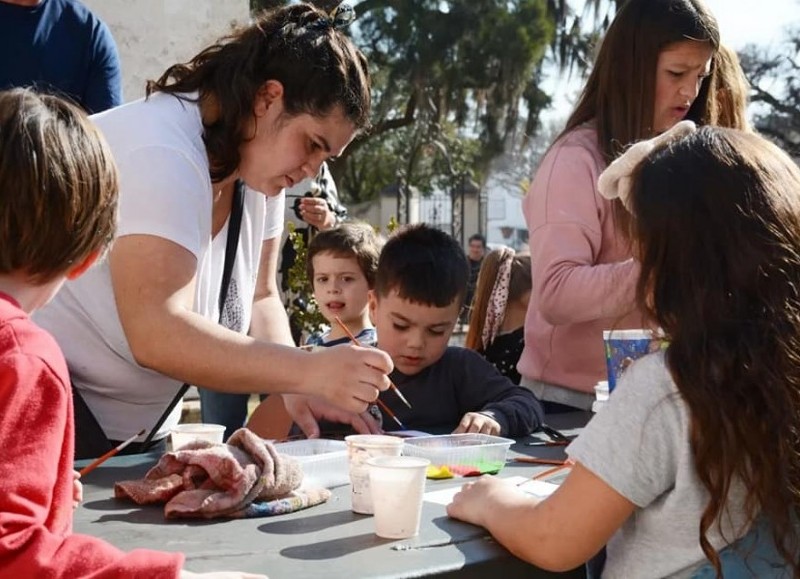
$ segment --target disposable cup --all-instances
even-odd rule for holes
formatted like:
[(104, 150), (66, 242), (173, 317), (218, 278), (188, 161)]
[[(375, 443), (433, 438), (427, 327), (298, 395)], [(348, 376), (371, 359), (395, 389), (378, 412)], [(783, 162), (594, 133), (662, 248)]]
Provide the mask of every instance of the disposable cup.
[(618, 330), (604, 331), (603, 335), (607, 367), (608, 391), (612, 392), (616, 386), (618, 379), (631, 363), (649, 353), (657, 351), (663, 342), (652, 330), (634, 329), (632, 330)]
[(214, 443), (222, 443), (225, 429), (224, 425), (205, 423), (189, 423), (187, 424), (179, 424), (172, 428), (170, 432), (172, 449), (177, 449), (195, 440), (202, 440)]
[(419, 532), (421, 511), (425, 486), (426, 472), (430, 460), (418, 457), (402, 456), (393, 457), (384, 456), (367, 459), (374, 507), (375, 533), (380, 537), (391, 539), (403, 539), (416, 536)]
[(595, 396), (597, 401), (603, 402), (608, 400), (609, 396), (609, 386), (608, 381), (600, 381), (594, 386)]
[(403, 440), (397, 437), (384, 435), (350, 435), (345, 438), (348, 449), (349, 474), (351, 483), (351, 507), (354, 512), (364, 514), (370, 514), (374, 513), (370, 487), (369, 467), (367, 465), (367, 459), (383, 456), (392, 456), (396, 457), (400, 455), (403, 447)]

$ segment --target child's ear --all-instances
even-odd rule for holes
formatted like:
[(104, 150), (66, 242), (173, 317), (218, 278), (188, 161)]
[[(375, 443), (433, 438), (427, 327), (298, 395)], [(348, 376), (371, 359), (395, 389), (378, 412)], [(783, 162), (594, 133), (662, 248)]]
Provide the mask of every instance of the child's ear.
[(368, 290), (368, 311), (371, 324), (374, 326), (376, 325), (376, 319), (377, 297), (374, 290)]
[(101, 254), (101, 250), (98, 249), (89, 254), (83, 261), (69, 270), (66, 275), (67, 279), (72, 280), (76, 279), (79, 277), (94, 264)]

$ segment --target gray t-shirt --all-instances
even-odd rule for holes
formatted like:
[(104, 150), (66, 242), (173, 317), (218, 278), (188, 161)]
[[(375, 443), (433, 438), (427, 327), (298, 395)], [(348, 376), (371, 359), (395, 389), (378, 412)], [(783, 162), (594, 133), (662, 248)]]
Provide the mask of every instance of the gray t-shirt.
[[(708, 502), (708, 494), (696, 474), (689, 439), (690, 414), (666, 368), (663, 351), (643, 357), (627, 369), (604, 409), (591, 420), (579, 438), (568, 447), (567, 453), (638, 507), (608, 543), (604, 578), (690, 577), (695, 570), (706, 561), (699, 542), (700, 517)], [(717, 527), (709, 531), (709, 539), (714, 548), (721, 549), (746, 534), (746, 517), (742, 509), (745, 495), (742, 484), (734, 480), (722, 519), (722, 536)]]

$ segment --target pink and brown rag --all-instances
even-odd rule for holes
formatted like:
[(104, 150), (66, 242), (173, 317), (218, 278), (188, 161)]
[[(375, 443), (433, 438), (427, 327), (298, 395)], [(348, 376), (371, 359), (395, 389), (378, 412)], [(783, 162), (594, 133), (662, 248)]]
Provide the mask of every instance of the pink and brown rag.
[(271, 442), (263, 440), (245, 427), (233, 433), (225, 445), (197, 440), (164, 455), (154, 467), (140, 480), (118, 482), (115, 486), (115, 498), (129, 498), (139, 505), (165, 503), (165, 518), (231, 518), (271, 516), (295, 511), (326, 502), (331, 492), (323, 488), (301, 488), (303, 472), (295, 458), (277, 453)]

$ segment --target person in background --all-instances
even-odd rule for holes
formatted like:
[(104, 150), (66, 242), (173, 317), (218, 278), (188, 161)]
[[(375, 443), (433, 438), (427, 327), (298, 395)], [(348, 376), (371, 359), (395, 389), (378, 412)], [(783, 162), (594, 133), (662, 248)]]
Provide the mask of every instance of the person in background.
[[(395, 368), (390, 378), (412, 405), (407, 408), (393, 391), (388, 391), (380, 398), (406, 427), (424, 431), (445, 429), (457, 433), (473, 432), (510, 437), (526, 436), (540, 427), (543, 414), (540, 404), (530, 391), (515, 385), (489, 362), (473, 350), (447, 346), (462, 307), (468, 272), (467, 259), (459, 243), (446, 233), (424, 224), (401, 228), (391, 236), (382, 250), (375, 279), (375, 289), (370, 292), (370, 314), (378, 336), (378, 347), (391, 355)], [(383, 427), (393, 431), (399, 427), (389, 415), (383, 415)]]
[(50, 92), (72, 100), (89, 113), (97, 113), (122, 104), (122, 80), (118, 50), (108, 27), (83, 4), (77, 0), (0, 0), (0, 53), (6, 56), (0, 60), (0, 88), (33, 86), (38, 91)]
[[(366, 60), (341, 29), (351, 14), (342, 5), (331, 16), (306, 3), (295, 3), (261, 13), (187, 62), (171, 66), (158, 81), (149, 83), (148, 97), (91, 117), (109, 142), (120, 171), (119, 233), (107, 260), (81, 278), (67, 284), (53, 302), (38, 312), (37, 321), (54, 334), (66, 355), (82, 412), (77, 431), (83, 457), (95, 457), (146, 428), (160, 445), (182, 414), (178, 399), (183, 383), (234, 394), (281, 392), (304, 395), (287, 397), (286, 405), (293, 419), (311, 436), (317, 434), (317, 417), (333, 417), (364, 432), (370, 429), (359, 416), (387, 385), (392, 360), (377, 349), (345, 345), (309, 353), (295, 348), (277, 286), (277, 265), (284, 208), (283, 189), (318, 173), (321, 163), (340, 154), (370, 119), (370, 82)], [(227, 254), (232, 258), (228, 290), (221, 291)], [(124, 450), (138, 453), (150, 448), (143, 437)]]
[(468, 248), (467, 255), (469, 267), (469, 273), (464, 300), (464, 303), (460, 317), (461, 324), (465, 324), (469, 321), (472, 304), (481, 264), (486, 252), (486, 238), (482, 235), (477, 233), (470, 236), (468, 240)]
[(530, 255), (517, 255), (513, 249), (504, 247), (489, 252), (484, 259), (481, 266), (465, 343), (465, 347), (480, 353), (515, 384), (519, 384), (521, 378), (517, 368), (517, 364), (524, 347), (524, 323), (532, 288)]
[(307, 274), (313, 285), (314, 297), (322, 315), (331, 327), (325, 332), (310, 336), (306, 343), (310, 345), (331, 346), (349, 342), (350, 338), (336, 320), (337, 316), (362, 345), (374, 346), (377, 342), (375, 330), (369, 318), (368, 305), (368, 292), (374, 288), (376, 271), (383, 242), (370, 224), (350, 222), (319, 233), (312, 238), (307, 255)]
[(66, 362), (54, 338), (31, 321), (30, 314), (47, 303), (67, 279), (77, 279), (103, 254), (114, 234), (118, 195), (117, 173), (110, 150), (100, 134), (78, 108), (56, 97), (19, 88), (0, 92), (0, 219), (6, 226), (0, 229), (0, 400), (2, 455), (0, 462), (0, 574), (5, 577), (97, 577), (138, 578), (256, 578), (264, 576), (241, 573), (210, 573), (199, 575), (182, 569), (184, 555), (139, 549), (125, 553), (99, 539), (72, 533), (72, 513), (82, 499), (82, 486), (73, 470), (74, 450), (72, 393)]
[[(340, 202), (337, 188), (327, 164), (323, 163), (317, 176), (305, 180), (285, 190), (286, 206), (285, 223), (293, 223), (306, 248), (316, 233), (328, 230), (342, 223), (347, 216), (347, 208)], [(279, 269), (281, 289), (289, 316), (290, 326), (295, 343), (299, 345), (303, 339), (303, 330), (291, 313), (297, 308), (305, 310), (309, 296), (297, 294), (289, 286), (289, 271), (296, 262), (296, 251), (292, 242), (288, 237), (288, 228), (285, 228), (281, 243), (282, 247)]]
[(447, 508), (450, 516), (486, 527), (503, 546), (526, 561), (552, 571), (574, 568), (606, 547), (603, 555), (592, 560), (590, 577), (795, 577), (800, 577), (800, 546), (797, 523), (800, 512), (800, 456), (797, 433), (800, 428), (800, 195), (800, 169), (783, 151), (754, 133), (705, 126), (696, 131), (692, 122), (683, 122), (653, 143), (639, 143), (609, 167), (600, 184), (602, 195), (619, 199), (632, 213), (631, 238), (642, 265), (636, 286), (636, 302), (665, 332), (668, 348), (635, 361), (622, 377), (603, 411), (594, 417), (566, 451), (575, 465), (557, 492), (541, 502), (506, 482), (488, 477), (466, 485)]
[[(336, 321), (337, 316), (363, 346), (374, 346), (377, 340), (375, 330), (368, 315), (368, 292), (374, 287), (375, 275), (382, 244), (382, 240), (371, 226), (365, 223), (348, 222), (331, 229), (323, 231), (312, 237), (306, 258), (307, 274), (313, 284), (314, 296), (322, 315), (330, 326), (324, 333), (311, 335), (306, 346), (330, 347), (350, 343), (351, 339)], [(247, 421), (247, 428), (264, 438), (283, 438), (290, 434), (291, 421), (284, 408), (280, 397), (271, 396), (254, 410)], [(324, 436), (331, 436), (339, 427), (324, 423), (319, 426)], [(371, 416), (380, 421), (380, 412), (375, 405), (370, 405), (367, 410)]]
[(634, 289), (639, 270), (626, 234), (630, 218), (619, 202), (602, 198), (597, 191), (597, 180), (602, 170), (632, 142), (662, 133), (684, 118), (707, 124), (716, 121), (716, 101), (708, 93), (714, 85), (712, 62), (720, 44), (717, 22), (700, 0), (630, 0), (619, 10), (603, 39), (593, 69), (566, 127), (543, 158), (522, 205), (530, 236), (533, 289), (525, 324), (525, 346), (518, 365), (522, 385), (529, 388), (543, 401), (547, 412), (592, 408), (594, 385), (607, 376), (602, 334), (605, 329), (646, 328), (650, 323), (635, 306)]

